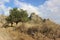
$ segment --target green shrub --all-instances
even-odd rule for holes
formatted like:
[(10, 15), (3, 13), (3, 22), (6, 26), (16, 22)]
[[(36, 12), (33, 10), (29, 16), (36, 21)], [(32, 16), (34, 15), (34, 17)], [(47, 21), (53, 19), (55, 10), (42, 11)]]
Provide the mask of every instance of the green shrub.
[(11, 23), (11, 27), (14, 21), (17, 25), (19, 21), (20, 22), (27, 22), (29, 18), (28, 17), (27, 11), (22, 9), (18, 10), (18, 8), (14, 8), (10, 10), (10, 14), (6, 19), (8, 23)]
[(29, 28), (27, 31), (28, 34), (34, 36), (35, 33), (39, 31), (38, 30), (36, 27), (31, 27), (33, 28)]

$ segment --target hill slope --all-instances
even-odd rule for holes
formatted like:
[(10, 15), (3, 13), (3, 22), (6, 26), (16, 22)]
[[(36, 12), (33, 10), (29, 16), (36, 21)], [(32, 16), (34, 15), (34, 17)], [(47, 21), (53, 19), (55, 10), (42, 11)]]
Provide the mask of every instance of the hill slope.
[(60, 25), (57, 24), (48, 19), (43, 19), (37, 15), (36, 14), (32, 14), (30, 18), (31, 20), (28, 22), (22, 24), (20, 21), (16, 26), (15, 22), (13, 25), (15, 27), (8, 27), (11, 26), (7, 23), (8, 26), (7, 25), (5, 29), (3, 26), (4, 25), (6, 25), (6, 19), (5, 21), (6, 16), (0, 16), (0, 27), (1, 25), (0, 30), (0, 40), (60, 40)]

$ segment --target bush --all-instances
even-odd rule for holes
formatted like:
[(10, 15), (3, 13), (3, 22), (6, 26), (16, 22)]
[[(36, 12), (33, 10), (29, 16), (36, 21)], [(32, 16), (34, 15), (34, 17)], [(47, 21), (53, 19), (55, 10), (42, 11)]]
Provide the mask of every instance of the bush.
[(43, 22), (47, 21), (45, 20), (47, 19), (43, 19)]
[(38, 30), (36, 27), (31, 27), (33, 28), (29, 28), (27, 31), (28, 34), (34, 36), (35, 33), (39, 31)]
[(48, 26), (43, 26), (45, 27), (41, 27), (40, 32), (45, 35), (48, 35), (48, 32), (49, 34), (52, 29), (47, 27)]
[(27, 11), (26, 11), (22, 9), (18, 10), (18, 8), (14, 8), (10, 10), (10, 14), (6, 19), (8, 23), (11, 23), (11, 27), (14, 21), (17, 25), (18, 23), (19, 22), (27, 22), (28, 20), (28, 16)]

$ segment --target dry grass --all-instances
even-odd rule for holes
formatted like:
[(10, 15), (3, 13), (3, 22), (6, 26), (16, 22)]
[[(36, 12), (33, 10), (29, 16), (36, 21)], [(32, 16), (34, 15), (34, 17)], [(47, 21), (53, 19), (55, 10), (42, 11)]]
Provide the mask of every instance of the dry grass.
[[(5, 24), (3, 26), (5, 26), (6, 28), (3, 29), (0, 29), (0, 40), (4, 39), (3, 40), (6, 40), (10, 38), (10, 40), (14, 39), (13, 40), (60, 40), (60, 25), (53, 23), (52, 21), (49, 20), (46, 20), (44, 22), (38, 18), (40, 21), (38, 21), (38, 24), (37, 21), (36, 22), (29, 21), (29, 22), (24, 23), (23, 24), (20, 22), (16, 25), (15, 23), (13, 24), (14, 27), (8, 27), (11, 26), (8, 23), (6, 25)], [(2, 23), (0, 25), (2, 25)], [(2, 32), (1, 30), (3, 30)], [(3, 34), (1, 35), (1, 34)], [(1, 38), (3, 38), (1, 39)], [(37, 20), (37, 19), (36, 20)], [(41, 21), (41, 22), (40, 21)], [(8, 26), (7, 25), (8, 25)], [(6, 38), (6, 39), (5, 39)]]

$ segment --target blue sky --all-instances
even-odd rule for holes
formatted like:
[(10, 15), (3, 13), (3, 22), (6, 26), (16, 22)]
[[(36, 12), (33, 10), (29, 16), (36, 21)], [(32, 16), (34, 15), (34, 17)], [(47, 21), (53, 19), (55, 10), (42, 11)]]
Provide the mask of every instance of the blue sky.
[(12, 8), (16, 7), (14, 4), (14, 0), (10, 0), (10, 1), (5, 3), (5, 6), (8, 7), (12, 7)]
[[(25, 2), (34, 6), (38, 6), (44, 4), (44, 2), (47, 0), (19, 0), (17, 1), (24, 2)], [(14, 3), (14, 0), (10, 0), (10, 2), (6, 2), (5, 5), (7, 7), (11, 6), (12, 7), (16, 7)]]
[(18, 0), (24, 2), (31, 4), (35, 6), (38, 6), (44, 3), (46, 0)]
[(21, 8), (25, 10), (27, 10), (27, 11), (29, 15), (33, 12), (34, 12), (38, 15), (43, 18), (48, 18), (53, 21), (60, 24), (60, 0), (0, 0), (0, 14), (9, 15), (9, 10), (15, 7)]

